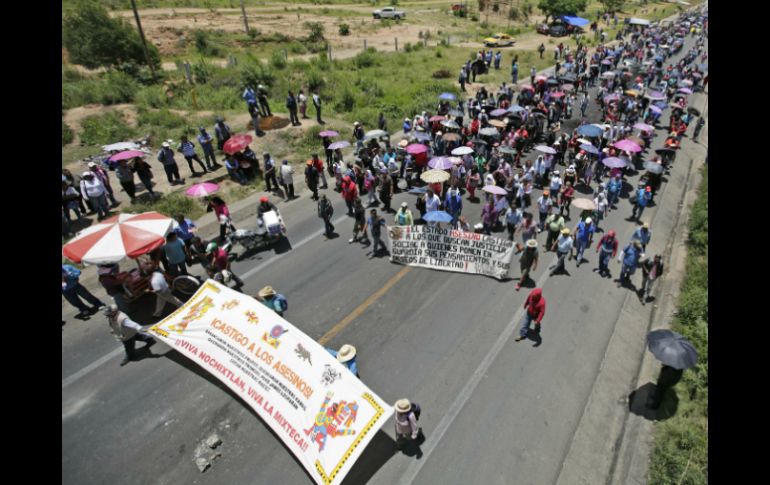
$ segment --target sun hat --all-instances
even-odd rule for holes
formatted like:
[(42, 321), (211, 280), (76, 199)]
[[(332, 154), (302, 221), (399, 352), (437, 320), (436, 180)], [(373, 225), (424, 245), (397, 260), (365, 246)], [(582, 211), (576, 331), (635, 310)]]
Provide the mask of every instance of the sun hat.
[(81, 174), (81, 177), (91, 177), (95, 175), (93, 173), (89, 171), (86, 171)]
[(266, 298), (272, 296), (274, 296), (276, 293), (272, 287), (270, 286), (265, 286), (265, 287), (260, 290), (259, 289), (258, 296), (262, 298)]
[(409, 143), (408, 144), (408, 140), (404, 139), (400, 141), (398, 145), (402, 147), (406, 147)]
[(399, 399), (395, 404), (395, 408), (397, 412), (402, 413), (407, 413), (412, 410), (412, 405), (408, 399)]
[(163, 142), (162, 145), (162, 147), (166, 148), (170, 147), (169, 143), (167, 142)]
[(356, 354), (356, 348), (349, 344), (344, 344), (339, 350), (337, 357), (338, 362), (343, 363), (347, 362), (355, 358)]
[(401, 205), (402, 208), (408, 208), (408, 204), (407, 202), (403, 202)]
[(565, 227), (561, 230), (561, 234), (565, 235), (569, 235), (571, 231), (570, 230), (570, 229)]
[(94, 162), (89, 162), (88, 165), (88, 167), (97, 167), (97, 164)]
[(526, 244), (528, 248), (536, 248), (538, 244), (536, 240), (534, 239), (529, 239)]
[(592, 222), (592, 218), (588, 217), (588, 219), (587, 217), (585, 221), (587, 224), (591, 224)]
[(646, 222), (644, 223), (643, 223), (642, 227), (645, 229), (649, 229), (649, 224), (650, 223)]

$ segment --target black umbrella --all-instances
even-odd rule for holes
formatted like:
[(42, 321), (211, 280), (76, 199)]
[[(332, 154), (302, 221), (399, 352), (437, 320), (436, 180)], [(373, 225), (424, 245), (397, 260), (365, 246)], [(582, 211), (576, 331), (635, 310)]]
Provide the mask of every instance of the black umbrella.
[(696, 109), (692, 107), (688, 108), (688, 113), (693, 114), (697, 116), (699, 116), (701, 115), (699, 111)]
[(558, 85), (559, 83), (559, 81), (554, 78), (549, 78), (546, 82), (546, 84), (551, 85)]
[(644, 168), (649, 172), (656, 174), (660, 174), (664, 171), (665, 167), (661, 164), (654, 162), (650, 161), (646, 161), (644, 164)]
[(487, 141), (483, 140), (479, 138), (475, 138), (470, 140), (474, 145), (478, 144), (479, 145), (488, 145)]
[(691, 343), (681, 335), (670, 330), (661, 329), (650, 332), (647, 338), (648, 348), (658, 360), (664, 364), (677, 369), (686, 369), (696, 365), (698, 358), (697, 352)]
[(658, 154), (665, 155), (670, 155), (675, 153), (675, 150), (670, 148), (659, 148), (661, 149), (657, 149), (654, 151)]

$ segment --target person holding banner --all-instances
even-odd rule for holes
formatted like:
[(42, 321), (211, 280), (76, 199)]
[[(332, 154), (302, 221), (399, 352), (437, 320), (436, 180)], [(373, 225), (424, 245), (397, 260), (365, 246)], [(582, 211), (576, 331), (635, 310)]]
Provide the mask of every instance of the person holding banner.
[(407, 399), (401, 399), (395, 403), (395, 428), (397, 440), (397, 449), (403, 449), (405, 441), (418, 439), (422, 433), (417, 424), (419, 417), (419, 407), (414, 405)]
[(325, 349), (342, 364), (346, 367), (358, 378), (360, 378), (357, 365), (355, 358), (357, 352), (355, 347), (349, 344), (344, 344), (338, 351), (328, 348)]
[(110, 304), (103, 310), (108, 319), (108, 323), (115, 338), (123, 344), (125, 351), (125, 357), (120, 364), (121, 368), (134, 358), (135, 346), (136, 339), (145, 342), (145, 349), (155, 344), (155, 341), (146, 331), (149, 326), (144, 327), (130, 319), (125, 313), (121, 312), (115, 304)]
[(399, 210), (396, 214), (395, 219), (396, 224), (400, 226), (410, 226), (414, 225), (414, 222), (412, 212), (408, 208), (408, 202), (403, 202)]
[(462, 198), (460, 193), (457, 187), (453, 186), (446, 194), (444, 205), (447, 211), (452, 217), (451, 225), (455, 228), (458, 218), (462, 212)]
[(385, 219), (378, 216), (376, 209), (372, 209), (367, 223), (370, 228), (373, 240), (372, 253), (370, 259), (375, 257), (379, 252), (380, 245), (384, 251), (387, 252), (387, 247), (384, 242), (381, 241), (381, 231), (383, 226), (387, 227)]
[(529, 239), (526, 244), (526, 248), (520, 258), (520, 263), (521, 275), (515, 288), (517, 292), (521, 289), (522, 283), (528, 280), (531, 271), (536, 271), (539, 257), (537, 249), (538, 244), (535, 239)]
[(260, 290), (255, 298), (261, 302), (280, 316), (283, 317), (284, 312), (288, 309), (288, 304), (286, 298), (281, 294), (276, 293), (274, 289), (270, 286), (266, 286)]

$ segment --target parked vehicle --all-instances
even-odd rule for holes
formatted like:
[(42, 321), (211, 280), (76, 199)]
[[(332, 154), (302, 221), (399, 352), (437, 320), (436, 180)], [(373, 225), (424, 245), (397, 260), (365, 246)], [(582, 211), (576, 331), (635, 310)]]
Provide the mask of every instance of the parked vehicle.
[(287, 231), (279, 214), (271, 210), (263, 214), (262, 219), (257, 218), (257, 227), (255, 231), (247, 229), (239, 229), (230, 233), (226, 236), (227, 242), (225, 246), (228, 250), (237, 243), (244, 247), (247, 251), (271, 246), (281, 240)]
[(488, 47), (501, 47), (512, 46), (515, 42), (511, 36), (503, 33), (498, 33), (490, 37), (484, 39), (484, 44)]
[(406, 17), (406, 12), (404, 11), (396, 10), (395, 7), (387, 7), (373, 11), (373, 19), (383, 19), (392, 18), (398, 20)]

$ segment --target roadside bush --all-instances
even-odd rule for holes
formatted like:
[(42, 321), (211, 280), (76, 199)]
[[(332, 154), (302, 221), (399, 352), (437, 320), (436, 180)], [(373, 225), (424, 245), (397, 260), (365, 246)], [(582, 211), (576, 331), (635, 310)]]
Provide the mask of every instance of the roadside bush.
[(479, 18), (477, 14), (473, 13), (470, 17), (471, 21), (476, 22), (480, 21), (479, 20)]
[(321, 42), (325, 41), (324, 34), (325, 29), (322, 23), (318, 22), (305, 22), (303, 25), (308, 32), (309, 30), (308, 41), (313, 42)]
[(438, 79), (443, 79), (449, 78), (453, 77), (449, 70), (443, 69), (433, 72), (432, 77)]
[(202, 58), (201, 58), (200, 62), (191, 65), (191, 70), (194, 80), (198, 84), (206, 84), (209, 80), (211, 76), (212, 72), (212, 66)]
[(276, 70), (281, 70), (285, 69), (287, 65), (287, 61), (285, 56), (282, 51), (274, 51), (271, 56), (269, 62), (270, 67)]
[(160, 108), (167, 107), (169, 103), (163, 86), (159, 85), (152, 86), (149, 86), (142, 89), (135, 95), (135, 102), (138, 106), (142, 106), (152, 108)]
[(311, 92), (319, 90), (323, 88), (327, 84), (322, 74), (316, 70), (308, 70), (306, 76), (306, 82), (308, 87)]
[(358, 54), (354, 58), (354, 63), (358, 69), (368, 68), (379, 64), (379, 60), (375, 49), (370, 47), (364, 51)]
[(99, 78), (89, 79), (73, 82), (62, 82), (62, 109), (68, 109), (89, 104), (102, 104), (106, 105), (132, 102), (139, 89), (138, 83), (132, 78), (123, 72), (111, 71), (104, 74)]
[(339, 35), (344, 36), (348, 36), (350, 33), (350, 27), (348, 24), (344, 23), (339, 25)]
[(151, 202), (135, 203), (129, 205), (126, 212), (137, 213), (155, 211), (173, 218), (176, 214), (183, 214), (190, 219), (194, 220), (200, 217), (205, 213), (205, 209), (198, 200), (186, 196), (181, 192), (175, 192), (168, 194), (162, 194), (160, 199)]
[(82, 130), (80, 135), (81, 143), (85, 145), (101, 145), (110, 143), (135, 136), (135, 130), (128, 126), (122, 114), (116, 110), (103, 115), (97, 116), (91, 116), (84, 119), (81, 124)]
[(205, 56), (214, 57), (221, 57), (226, 54), (225, 50), (219, 45), (213, 42), (209, 39), (209, 33), (199, 29), (195, 29), (192, 33), (195, 47), (198, 53)]
[(62, 119), (62, 146), (68, 145), (72, 142), (74, 138), (74, 134), (70, 127)]
[(252, 58), (242, 64), (239, 71), (240, 75), (241, 87), (251, 86), (255, 88), (257, 85), (262, 84), (268, 87), (273, 85), (275, 81), (275, 75), (257, 59)]
[(352, 111), (356, 105), (356, 101), (354, 96), (352, 92), (347, 87), (341, 92), (339, 100), (335, 104), (335, 111), (342, 113), (348, 113)]

